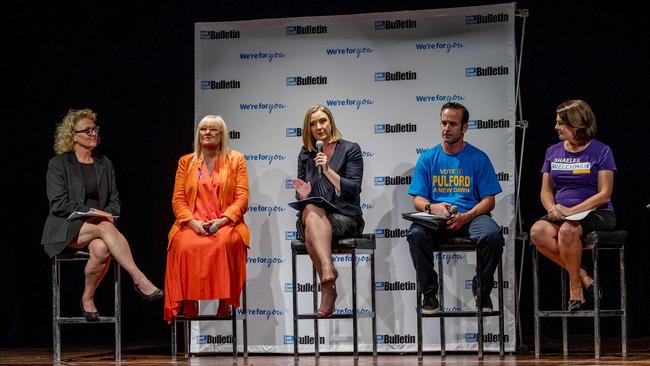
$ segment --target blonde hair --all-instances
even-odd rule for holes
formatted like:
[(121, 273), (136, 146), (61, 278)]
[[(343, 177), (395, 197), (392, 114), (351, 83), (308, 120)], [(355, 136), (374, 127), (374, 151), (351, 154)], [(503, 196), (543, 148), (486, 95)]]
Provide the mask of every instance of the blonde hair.
[(74, 137), (75, 133), (74, 128), (75, 124), (82, 119), (86, 118), (91, 120), (96, 123), (97, 119), (97, 114), (90, 109), (81, 109), (77, 110), (71, 109), (63, 119), (56, 127), (54, 142), (54, 150), (57, 155), (73, 151), (74, 143)]
[(193, 160), (197, 161), (201, 158), (202, 147), (200, 143), (200, 133), (199, 131), (202, 126), (209, 123), (214, 123), (221, 131), (221, 137), (220, 150), (221, 158), (225, 159), (230, 151), (229, 144), (229, 135), (227, 127), (225, 122), (221, 116), (215, 115), (208, 115), (203, 117), (196, 127), (194, 145), (194, 156)]
[(575, 136), (575, 141), (587, 142), (594, 138), (597, 132), (596, 117), (589, 105), (584, 100), (569, 100), (562, 103), (555, 109), (560, 121), (576, 129)]
[(317, 111), (321, 111), (327, 115), (330, 121), (331, 127), (331, 135), (329, 143), (335, 142), (341, 140), (343, 136), (336, 126), (333, 116), (331, 112), (327, 107), (323, 105), (318, 104), (309, 108), (306, 113), (304, 119), (302, 137), (303, 143), (305, 147), (308, 151), (316, 151), (315, 146), (315, 141), (316, 141), (311, 132), (310, 124), (311, 120), (311, 115)]

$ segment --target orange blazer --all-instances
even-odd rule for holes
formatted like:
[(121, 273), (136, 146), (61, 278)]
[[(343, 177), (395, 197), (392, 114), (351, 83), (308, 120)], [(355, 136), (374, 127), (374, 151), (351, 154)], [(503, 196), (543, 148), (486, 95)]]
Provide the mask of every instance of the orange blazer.
[[(244, 156), (239, 152), (231, 150), (226, 159), (221, 160), (218, 171), (219, 177), (219, 200), (223, 211), (223, 215), (231, 220), (235, 230), (240, 234), (246, 246), (250, 247), (250, 231), (243, 218), (248, 208), (248, 181), (247, 170)], [(192, 220), (198, 191), (199, 173), (199, 167), (202, 162), (202, 157), (197, 161), (192, 162), (193, 154), (186, 154), (179, 159), (175, 180), (172, 202), (173, 209), (176, 219), (168, 235), (168, 250), (174, 236), (186, 222)]]

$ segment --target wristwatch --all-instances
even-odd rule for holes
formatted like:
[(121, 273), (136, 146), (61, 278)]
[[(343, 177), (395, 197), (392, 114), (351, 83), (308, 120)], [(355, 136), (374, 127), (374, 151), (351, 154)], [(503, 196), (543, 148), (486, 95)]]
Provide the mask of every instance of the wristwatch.
[(431, 203), (426, 203), (428, 204), (425, 204), (424, 208), (424, 212), (428, 213), (429, 214), (431, 213), (430, 209)]

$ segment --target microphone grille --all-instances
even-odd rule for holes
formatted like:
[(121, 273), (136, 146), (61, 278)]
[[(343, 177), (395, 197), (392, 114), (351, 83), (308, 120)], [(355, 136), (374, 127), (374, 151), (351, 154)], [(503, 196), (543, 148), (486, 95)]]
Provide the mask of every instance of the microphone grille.
[(455, 214), (459, 212), (458, 206), (454, 205), (451, 205), (449, 209), (449, 210), (451, 214)]
[(318, 149), (322, 149), (324, 144), (325, 143), (321, 140), (317, 140), (315, 144), (316, 148)]

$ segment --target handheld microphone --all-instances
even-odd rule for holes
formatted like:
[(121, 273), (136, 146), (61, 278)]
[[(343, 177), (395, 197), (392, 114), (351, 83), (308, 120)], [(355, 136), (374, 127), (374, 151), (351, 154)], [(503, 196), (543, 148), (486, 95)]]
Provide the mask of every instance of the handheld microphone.
[(214, 222), (214, 223), (210, 225), (208, 224), (203, 225), (203, 229), (210, 234), (213, 234), (217, 232), (218, 230), (217, 222)]
[[(324, 144), (322, 140), (317, 140), (315, 144), (317, 152), (317, 153), (321, 153), (323, 150), (323, 148)], [(323, 170), (322, 166), (318, 166), (317, 169), (318, 178), (321, 178), (322, 174), (322, 170)]]

